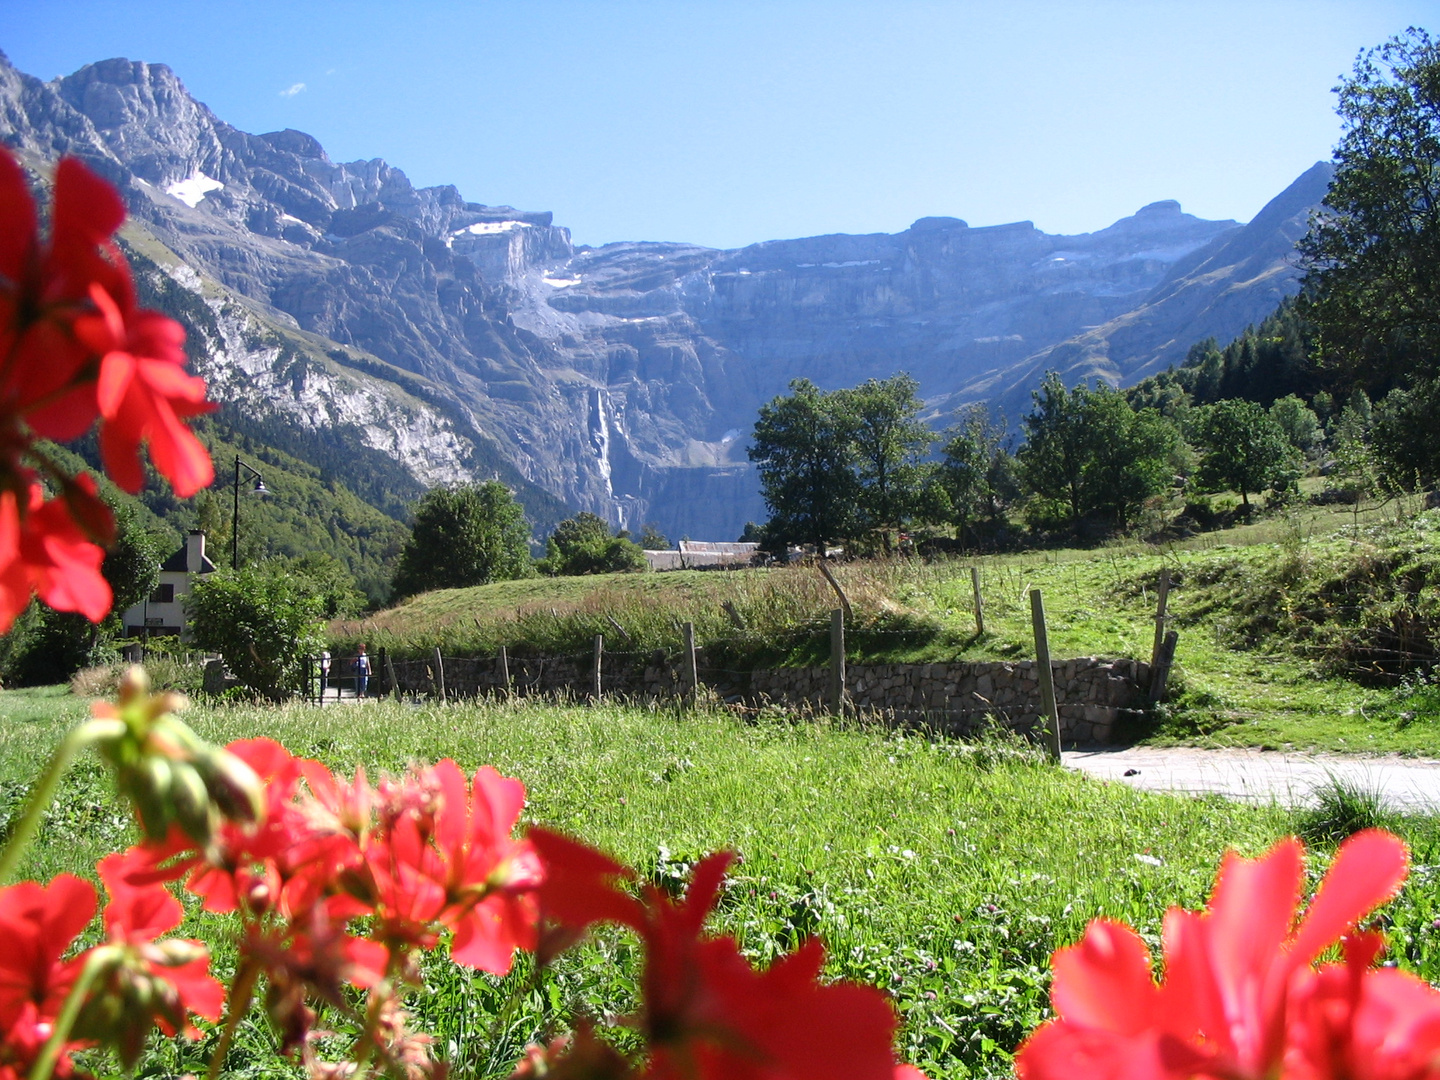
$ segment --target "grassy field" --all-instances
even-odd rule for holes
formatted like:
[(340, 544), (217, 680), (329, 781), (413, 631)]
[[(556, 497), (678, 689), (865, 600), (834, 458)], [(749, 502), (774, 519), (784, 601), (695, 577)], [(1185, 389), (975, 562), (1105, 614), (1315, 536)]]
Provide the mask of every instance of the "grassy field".
[[(1379, 675), (1373, 662), (1394, 628), (1433, 642), (1440, 614), (1440, 511), (1396, 518), (1396, 503), (1357, 514), (1348, 508), (1316, 508), (1159, 546), (1129, 541), (1091, 550), (1058, 549), (960, 560), (857, 562), (835, 568), (856, 612), (846, 639), (850, 662), (1014, 659), (1034, 656), (1028, 590), (1040, 587), (1046, 599), (1052, 656), (1099, 655), (1149, 658), (1154, 636), (1155, 586), (1163, 566), (1177, 583), (1170, 595), (1171, 626), (1179, 630), (1177, 693), (1145, 736), (1151, 741), (1440, 756), (1440, 691), (1421, 680)], [(828, 651), (828, 611), (838, 603), (834, 593), (813, 567), (784, 567), (724, 573), (687, 572), (528, 580), (426, 594), (366, 620), (334, 625), (331, 632), (341, 652), (357, 640), (422, 657), (437, 643), (447, 655), (492, 655), (503, 642), (515, 652), (587, 654), (594, 634), (605, 633), (610, 648), (676, 650), (682, 621), (690, 621), (718, 667), (822, 663)], [(969, 569), (980, 569), (986, 634), (975, 633)], [(728, 601), (744, 625), (739, 629), (721, 606)], [(624, 627), (632, 641), (620, 639), (610, 619)]]
[[(1014, 744), (940, 742), (814, 723), (744, 723), (722, 713), (687, 715), (622, 707), (476, 706), (415, 707), (368, 704), (344, 708), (196, 709), (189, 716), (201, 734), (218, 741), (264, 734), (346, 771), (363, 762), (371, 775), (451, 755), (468, 769), (486, 762), (524, 780), (531, 794), (527, 817), (574, 831), (610, 849), (655, 879), (676, 881), (702, 853), (727, 846), (743, 855), (716, 920), (757, 960), (766, 961), (814, 933), (830, 948), (829, 974), (888, 987), (902, 1017), (901, 1052), (935, 1079), (1007, 1074), (1009, 1050), (1044, 1015), (1049, 952), (1077, 938), (1088, 918), (1103, 914), (1130, 920), (1153, 940), (1167, 904), (1201, 905), (1226, 847), (1256, 854), (1294, 825), (1284, 810), (1147, 794), (1048, 767)], [(524, 986), (524, 970), (505, 983), (431, 963), (417, 1012), (464, 1076), (503, 1076), (527, 1039), (554, 1028), (576, 1007), (596, 1015), (634, 1001), (634, 946), (624, 935), (608, 932), (545, 974), (494, 1036), (492, 1024), (509, 990)], [(70, 774), (26, 869), (34, 877), (83, 868), (128, 837), (129, 825), (97, 765), (86, 761)], [(0, 692), (0, 785), (5, 813), (12, 813), (43, 757), (84, 704), (53, 692)], [(1440, 901), (1426, 884), (1440, 859), (1440, 829), (1427, 819), (1402, 822), (1416, 851), (1418, 884), (1387, 912), (1392, 948), (1404, 966), (1440, 979)], [(233, 1059), (239, 1076), (273, 1075), (263, 1032), (252, 1024)], [(155, 1053), (151, 1072), (195, 1071), (204, 1047)], [(218, 920), (196, 916), (193, 930), (213, 941), (224, 931)]]

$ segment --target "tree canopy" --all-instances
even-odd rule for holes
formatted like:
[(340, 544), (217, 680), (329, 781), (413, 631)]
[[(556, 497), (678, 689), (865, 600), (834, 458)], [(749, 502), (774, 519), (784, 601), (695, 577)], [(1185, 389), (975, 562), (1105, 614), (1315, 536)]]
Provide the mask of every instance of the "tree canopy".
[(1373, 395), (1407, 382), (1412, 374), (1428, 378), (1440, 373), (1440, 193), (1440, 46), (1423, 30), (1413, 29), (1361, 54), (1350, 77), (1336, 87), (1344, 132), (1335, 152), (1337, 167), (1323, 208), (1313, 219), (1309, 233), (1298, 245), (1308, 264), (1301, 309), (1316, 327), (1320, 360), (1353, 374)]
[(1181, 440), (1175, 425), (1155, 408), (1134, 409), (1124, 394), (1097, 380), (1094, 386), (1080, 385), (1069, 391), (1057, 373), (1051, 371), (1033, 396), (1034, 406), (1022, 423), (1028, 440), (1017, 454), (1024, 484), (1049, 505), (1062, 507), (1073, 529), (1089, 514), (1107, 514), (1120, 529), (1128, 526), (1136, 508), (1168, 487), (1174, 475), (1173, 456)]
[(431, 489), (415, 507), (413, 530), (401, 554), (392, 588), (394, 600), (433, 589), (466, 587), (523, 577), (530, 573), (529, 527), (522, 509), (506, 485), (494, 480), (475, 485)]
[(198, 648), (217, 651), (244, 686), (276, 699), (303, 689), (306, 656), (316, 654), (322, 646), (324, 602), (311, 581), (291, 573), (278, 565), (218, 572), (197, 578), (187, 598), (186, 607), (194, 642)]
[(1006, 504), (1019, 493), (1013, 472), (1013, 461), (1004, 448), (1005, 425), (991, 419), (985, 405), (973, 405), (962, 411), (954, 425), (945, 432), (942, 459), (932, 479), (930, 512), (935, 520), (948, 522), (956, 528), (958, 539), (965, 540), (967, 532), (972, 534), (980, 521), (998, 517)]
[(1196, 480), (1204, 491), (1240, 491), (1243, 506), (1249, 507), (1249, 495), (1275, 486), (1291, 473), (1295, 451), (1280, 424), (1256, 402), (1239, 399), (1228, 399), (1200, 409), (1196, 418), (1195, 439), (1203, 454)]
[(918, 511), (927, 473), (924, 460), (931, 445), (938, 437), (918, 417), (922, 403), (918, 396), (918, 383), (903, 371), (883, 381), (872, 379), (855, 388), (836, 392), (837, 406), (845, 412), (852, 443), (857, 497), (858, 526), (865, 531), (879, 534), (882, 548), (888, 553), (892, 547), (891, 534), (899, 532)]
[(846, 537), (852, 528), (860, 488), (853, 466), (856, 455), (853, 412), (838, 393), (824, 393), (805, 378), (790, 382), (791, 394), (778, 396), (761, 408), (748, 453), (758, 466), (763, 496), (772, 515), (766, 529), (778, 543), (809, 543), (822, 553), (829, 542)]
[(590, 512), (581, 512), (573, 517), (560, 522), (547, 542), (547, 555), (539, 564), (541, 572), (566, 576), (641, 570), (647, 565), (642, 548), (624, 535), (614, 535), (609, 525), (600, 517)]

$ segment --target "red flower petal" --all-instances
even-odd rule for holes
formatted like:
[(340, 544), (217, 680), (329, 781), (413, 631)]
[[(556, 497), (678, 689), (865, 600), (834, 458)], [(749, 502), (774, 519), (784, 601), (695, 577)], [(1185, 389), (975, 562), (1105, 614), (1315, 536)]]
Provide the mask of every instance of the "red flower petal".
[(35, 210), (24, 172), (7, 148), (0, 146), (0, 277), (18, 285), (28, 268), (28, 264), (33, 255), (36, 226)]
[(1360, 919), (1395, 896), (1408, 873), (1408, 850), (1399, 838), (1378, 829), (1369, 829), (1351, 836), (1340, 847), (1308, 910), (1292, 946), (1295, 963), (1308, 963), (1317, 957)]
[(1051, 996), (1058, 1013), (1079, 1024), (1129, 1035), (1155, 1025), (1161, 996), (1152, 976), (1148, 950), (1136, 932), (1126, 925), (1106, 920), (1091, 921), (1080, 944), (1058, 951), (1053, 958), (1054, 979)]

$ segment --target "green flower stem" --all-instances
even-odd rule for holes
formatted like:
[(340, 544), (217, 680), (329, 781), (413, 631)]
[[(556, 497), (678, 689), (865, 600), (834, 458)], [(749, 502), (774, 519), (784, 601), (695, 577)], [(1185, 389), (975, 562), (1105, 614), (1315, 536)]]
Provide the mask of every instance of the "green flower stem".
[(45, 1044), (30, 1073), (28, 1080), (49, 1080), (71, 1030), (97, 974), (109, 960), (112, 952), (111, 947), (101, 946), (92, 950), (65, 1000), (50, 1037)]
[(23, 816), (12, 832), (0, 855), (0, 886), (9, 881), (39, 827), (44, 812), (52, 801), (57, 786), (78, 751), (93, 743), (116, 735), (118, 721), (94, 719), (86, 722), (73, 729), (56, 749), (44, 773), (33, 788)]
[(210, 1059), (206, 1080), (218, 1080), (224, 1061), (227, 1056), (240, 1021), (249, 1010), (260, 967), (248, 959), (243, 962), (232, 987), (225, 1024), (220, 1040)]

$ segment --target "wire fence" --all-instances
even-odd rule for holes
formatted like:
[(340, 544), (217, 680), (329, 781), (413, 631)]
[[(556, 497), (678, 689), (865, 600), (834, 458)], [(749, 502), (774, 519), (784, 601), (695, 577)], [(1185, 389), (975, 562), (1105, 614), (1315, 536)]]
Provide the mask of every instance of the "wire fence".
[[(749, 627), (730, 606), (726, 611), (735, 632), (716, 634), (714, 622), (707, 622), (704, 645), (689, 653), (684, 645), (638, 648), (624, 627), (608, 612), (567, 613), (567, 644), (586, 633), (593, 618), (595, 645), (589, 649), (540, 653), (533, 646), (487, 656), (442, 654), (438, 645), (429, 657), (376, 655), (368, 679), (355, 665), (354, 657), (333, 658), (326, 674), (312, 657), (311, 700), (393, 696), (457, 699), (482, 696), (555, 696), (573, 700), (691, 698), (707, 693), (730, 702), (755, 702), (758, 661), (811, 662), (811, 669), (838, 663), (831, 644), (832, 617), (801, 615), (782, 629)], [(1288, 655), (1308, 658), (1319, 668), (1358, 679), (1398, 682), (1440, 664), (1440, 636), (1435, 630), (1440, 602), (1433, 587), (1414, 588), (1399, 580), (1383, 605), (1305, 596), (1255, 615), (1238, 610), (1229, 618), (1207, 620), (1218, 640), (1242, 643), (1279, 635)], [(884, 617), (847, 628), (843, 663), (876, 663), (887, 654), (904, 656), (904, 646), (928, 646), (965, 637), (952, 626), (906, 625), (903, 618)], [(1028, 607), (1034, 569), (1054, 567), (1048, 564), (988, 566), (973, 577), (977, 635), (983, 610), (1010, 622)], [(1201, 611), (1185, 611), (1187, 567), (1163, 567), (1164, 586), (1152, 592), (1137, 584), (1147, 603), (1168, 593), (1176, 602), (1167, 611), (1161, 599), (1155, 615), (1157, 651), (1166, 628), (1193, 626)], [(675, 638), (685, 638), (685, 624), (671, 617)], [(970, 589), (960, 588), (955, 600), (968, 606)], [(979, 574), (987, 580), (982, 601)]]

